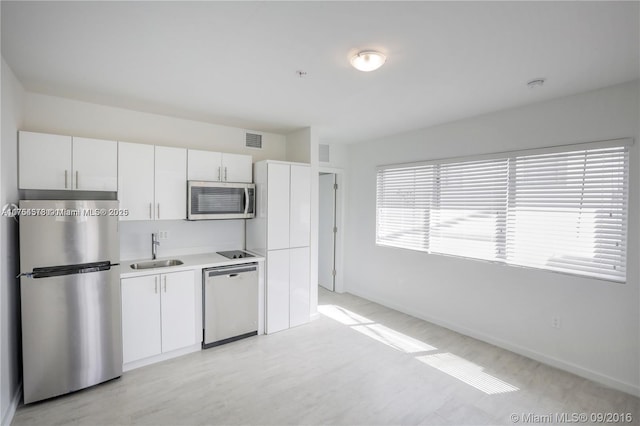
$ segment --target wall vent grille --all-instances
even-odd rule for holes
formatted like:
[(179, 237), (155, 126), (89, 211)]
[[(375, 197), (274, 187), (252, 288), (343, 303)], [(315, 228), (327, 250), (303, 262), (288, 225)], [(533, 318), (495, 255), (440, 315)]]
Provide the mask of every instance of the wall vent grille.
[(246, 133), (246, 147), (253, 148), (261, 149), (262, 147), (262, 135), (258, 134), (250, 133)]
[(330, 146), (326, 144), (320, 144), (319, 147), (319, 161), (322, 162), (330, 162)]

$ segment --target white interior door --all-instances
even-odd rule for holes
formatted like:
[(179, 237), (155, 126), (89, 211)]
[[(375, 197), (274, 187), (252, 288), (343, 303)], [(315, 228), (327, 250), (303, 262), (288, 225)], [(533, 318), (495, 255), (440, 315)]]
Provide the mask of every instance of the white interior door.
[(336, 175), (332, 173), (319, 175), (319, 228), (318, 251), (318, 284), (331, 291), (334, 291), (334, 282), (335, 278), (333, 274), (335, 267), (335, 235), (334, 231), (335, 223), (335, 191), (334, 186), (336, 182)]

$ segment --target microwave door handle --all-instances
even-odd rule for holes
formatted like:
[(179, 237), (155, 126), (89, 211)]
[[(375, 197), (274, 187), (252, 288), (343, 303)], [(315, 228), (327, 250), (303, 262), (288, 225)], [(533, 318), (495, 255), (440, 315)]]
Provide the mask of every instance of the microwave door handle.
[(245, 187), (244, 190), (244, 199), (245, 203), (244, 214), (247, 215), (249, 206), (249, 192), (247, 187)]

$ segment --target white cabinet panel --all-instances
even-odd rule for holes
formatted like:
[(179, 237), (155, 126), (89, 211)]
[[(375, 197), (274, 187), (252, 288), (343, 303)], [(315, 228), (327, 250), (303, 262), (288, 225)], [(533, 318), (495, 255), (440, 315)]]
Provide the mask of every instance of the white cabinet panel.
[(309, 246), (310, 242), (310, 221), (311, 213), (310, 180), (310, 167), (305, 166), (291, 165), (290, 190), (290, 247), (302, 247)]
[(252, 183), (252, 157), (249, 155), (233, 154), (216, 152), (199, 150), (188, 150), (188, 180), (239, 182)]
[(129, 210), (128, 216), (120, 216), (121, 220), (152, 220), (154, 216), (154, 146), (134, 143), (118, 142), (118, 196), (120, 208)]
[(169, 273), (161, 275), (162, 284), (161, 299), (162, 351), (165, 352), (181, 348), (195, 344), (195, 309), (194, 305), (195, 295), (194, 271), (182, 271), (184, 272)]
[(126, 363), (159, 354), (161, 353), (161, 339), (160, 308), (159, 275), (121, 279), (122, 301), (122, 312), (123, 362)]
[(187, 157), (186, 149), (178, 148), (155, 146), (155, 216), (156, 220), (173, 220), (186, 219), (186, 196), (187, 186), (186, 179)]
[(118, 146), (116, 141), (102, 140), (73, 137), (73, 161), (72, 163), (74, 172), (72, 177), (73, 185), (73, 189), (81, 190), (102, 191), (117, 191), (118, 167)]
[(20, 131), (19, 136), (19, 189), (44, 189), (48, 190), (63, 189), (72, 189), (72, 137), (66, 136), (54, 135)]
[(273, 251), (269, 251), (267, 257), (266, 307), (266, 333), (269, 334), (289, 328), (289, 250), (277, 250)]
[(128, 363), (197, 344), (196, 303), (196, 288), (194, 270), (121, 279), (122, 300), (123, 362)]
[(78, 190), (101, 191), (117, 191), (118, 151), (117, 142), (111, 141), (28, 132), (20, 132), (19, 143), (19, 188), (25, 189)]
[(290, 166), (281, 164), (269, 164), (267, 180), (268, 189), (267, 210), (267, 250), (289, 248), (289, 236), (290, 192), (289, 188), (290, 170)]
[(195, 150), (190, 149), (188, 152), (188, 180), (213, 181), (220, 181), (222, 177), (222, 154), (218, 152)]
[(222, 177), (224, 181), (231, 182), (237, 182), (252, 183), (252, 158), (250, 155), (246, 155), (223, 153), (222, 156)]
[(289, 283), (290, 301), (290, 317), (289, 319), (290, 327), (294, 327), (309, 322), (310, 318), (310, 251), (308, 246), (301, 248), (293, 248), (289, 250), (290, 264), (290, 279)]

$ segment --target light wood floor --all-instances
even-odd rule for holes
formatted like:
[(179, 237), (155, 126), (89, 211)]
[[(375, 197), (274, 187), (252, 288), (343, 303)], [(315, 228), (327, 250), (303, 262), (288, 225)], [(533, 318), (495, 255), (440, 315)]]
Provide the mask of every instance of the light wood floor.
[(639, 399), (448, 330), (397, 312), (348, 294), (338, 295), (320, 289), (321, 318), (307, 325), (268, 336), (258, 336), (128, 372), (119, 379), (69, 395), (19, 408), (12, 425), (177, 425), (238, 424), (244, 425), (335, 424), (513, 425), (511, 414), (519, 415), (519, 425), (527, 422), (521, 415), (546, 415), (556, 413), (631, 413), (634, 425), (640, 424), (640, 403)]

